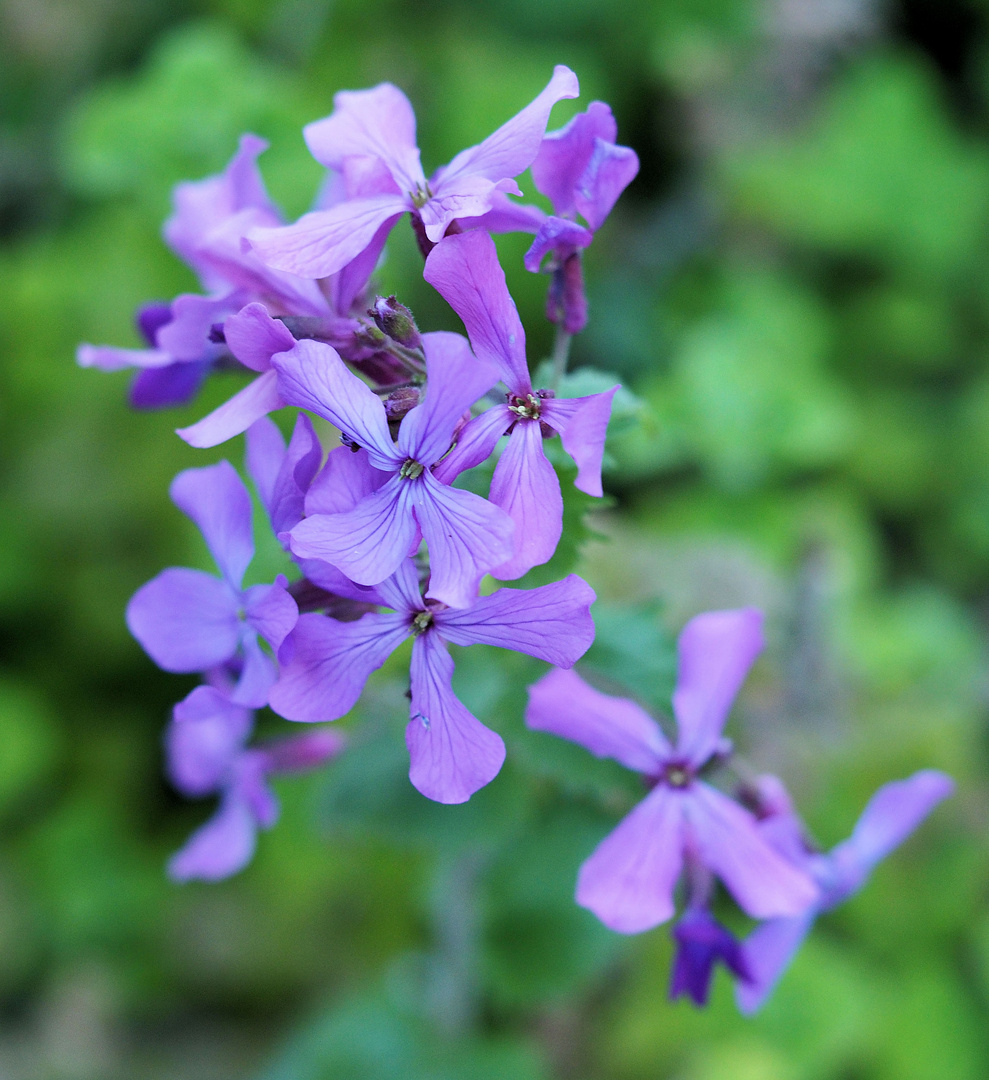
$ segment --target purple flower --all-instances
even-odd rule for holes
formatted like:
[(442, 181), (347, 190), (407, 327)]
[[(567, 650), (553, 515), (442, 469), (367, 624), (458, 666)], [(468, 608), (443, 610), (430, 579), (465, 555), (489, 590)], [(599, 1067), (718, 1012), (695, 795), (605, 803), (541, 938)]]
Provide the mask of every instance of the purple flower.
[(173, 719), (166, 733), (167, 769), (174, 786), (185, 795), (197, 798), (216, 793), (221, 798), (217, 813), (191, 836), (186, 845), (169, 860), (168, 873), (175, 880), (219, 880), (242, 870), (253, 856), (258, 829), (269, 829), (278, 817), (278, 804), (267, 783), (268, 776), (312, 769), (338, 754), (345, 745), (342, 734), (325, 730), (252, 748), (245, 746), (253, 728), (253, 712), (235, 703), (220, 688), (200, 685), (174, 708)]
[(497, 380), (497, 370), (473, 357), (465, 340), (458, 334), (440, 332), (423, 335), (428, 379), (425, 398), (402, 419), (396, 441), (392, 441), (385, 405), (361, 380), (348, 371), (332, 347), (306, 340), (274, 358), (281, 394), (288, 403), (315, 411), (345, 433), (347, 443), (365, 449), (369, 467), (378, 474), (378, 481), (369, 481), (358, 502), (341, 512), (313, 513), (291, 530), (291, 550), (301, 558), (325, 560), (359, 585), (376, 585), (393, 573), (424, 537), (429, 547), (431, 570), (430, 597), (456, 607), (465, 607), (475, 595), (480, 578), (511, 555), (513, 524), (503, 511), (475, 494), (447, 486), (435, 477), (430, 467), (448, 452), (456, 427), (466, 409)]
[(763, 1005), (795, 955), (817, 916), (839, 905), (863, 887), (875, 866), (912, 833), (938, 803), (953, 793), (954, 783), (945, 773), (925, 769), (904, 780), (889, 783), (880, 788), (866, 806), (850, 837), (826, 854), (809, 850), (801, 822), (787, 802), (780, 801), (778, 781), (775, 811), (760, 822), (760, 831), (787, 857), (813, 877), (820, 887), (819, 900), (799, 916), (772, 919), (757, 927), (742, 944), (743, 958), (751, 980), (736, 987), (736, 1000), (742, 1013), (753, 1014)]
[[(547, 317), (570, 333), (577, 333), (586, 326), (587, 308), (583, 287), (580, 251), (591, 243), (595, 231), (602, 225), (620, 194), (638, 173), (639, 163), (635, 152), (629, 148), (615, 145), (617, 126), (609, 107), (601, 102), (592, 102), (586, 111), (575, 116), (564, 128), (546, 135), (531, 168), (535, 187), (550, 199), (555, 213), (540, 225), (533, 243), (525, 257), (525, 267), (532, 272), (538, 272), (545, 257), (551, 255), (550, 267), (553, 277), (547, 300)], [(575, 222), (578, 213), (587, 222), (587, 228)]]
[(274, 267), (307, 277), (322, 278), (345, 266), (382, 230), (387, 232), (404, 212), (411, 212), (423, 230), (426, 243), (438, 243), (454, 220), (482, 216), (495, 206), (499, 193), (521, 194), (513, 178), (529, 167), (538, 152), (552, 106), (561, 99), (577, 97), (579, 90), (575, 74), (558, 64), (548, 85), (530, 104), (480, 144), (463, 151), (427, 180), (420, 164), (414, 112), (404, 93), (387, 82), (368, 90), (339, 92), (334, 98), (334, 113), (305, 127), (304, 134), (311, 153), (322, 164), (342, 174), (350, 198), (330, 208), (309, 213), (293, 225), (280, 229), (257, 229), (248, 237), (261, 256)]
[(309, 417), (299, 413), (288, 447), (276, 423), (266, 417), (258, 420), (247, 430), (246, 464), (274, 533), (279, 539), (303, 518), (306, 494), (320, 467), (322, 456), (322, 448)]
[[(175, 211), (163, 227), (166, 241), (197, 273), (209, 295), (182, 294), (169, 304), (140, 309), (138, 325), (151, 348), (140, 350), (84, 345), (78, 349), (79, 364), (111, 371), (133, 366), (140, 369), (131, 390), (131, 403), (140, 408), (156, 408), (190, 401), (210, 370), (219, 363), (238, 360), (249, 369), (264, 373), (270, 366), (259, 361), (257, 348), (238, 349), (236, 327), (231, 333), (230, 318), (251, 302), (262, 302), (272, 314), (319, 318), (324, 336), (341, 346), (352, 340), (359, 323), (347, 316), (366, 284), (384, 242), (363, 252), (321, 289), (314, 282), (283, 273), (264, 264), (244, 241), (245, 232), (257, 226), (279, 226), (283, 219), (267, 194), (255, 160), (268, 144), (255, 135), (243, 135), (237, 152), (222, 174), (175, 187)], [(249, 423), (280, 405), (274, 394), (275, 379), (262, 376), (201, 422), (179, 432), (194, 446), (212, 446), (245, 430)], [(241, 341), (257, 332), (257, 315), (238, 334)], [(288, 347), (281, 341), (275, 351)]]
[(151, 658), (164, 670), (180, 673), (206, 671), (224, 663), (239, 665), (239, 679), (230, 699), (238, 705), (263, 706), (276, 676), (274, 662), (260, 649), (259, 633), (276, 651), (295, 624), (299, 612), (282, 579), (271, 585), (258, 585), (242, 589), (242, 579), (254, 552), (251, 528), (251, 501), (245, 486), (229, 462), (223, 461), (215, 465), (181, 472), (169, 489), (173, 502), (197, 524), (223, 576), (219, 578), (191, 568), (169, 568), (140, 588), (127, 606), (127, 626)]
[(407, 637), (412, 636), (410, 720), (405, 735), (411, 761), (410, 780), (423, 795), (443, 803), (461, 803), (496, 776), (506, 755), (502, 738), (479, 722), (452, 693), (453, 663), (445, 645), (483, 643), (520, 651), (560, 666), (570, 666), (589, 648), (595, 634), (589, 608), (596, 595), (577, 575), (530, 591), (503, 589), (457, 610), (422, 598), (413, 562), (406, 559), (392, 577), (376, 586), (377, 598), (393, 612), (367, 614), (355, 622), (341, 623), (322, 615), (304, 614), (281, 650), (281, 675), (271, 694), (271, 708), (288, 719), (302, 721), (331, 720), (345, 715), (357, 701), (367, 679)]
[(424, 275), (463, 320), (476, 356), (497, 366), (509, 390), (507, 402), (490, 409), (470, 422), (459, 436), (457, 447), (435, 471), (445, 481), (488, 458), (502, 434), (510, 433), (509, 441), (495, 468), (489, 498), (508, 513), (515, 523), (515, 551), (511, 557), (492, 571), (501, 579), (513, 579), (551, 558), (561, 536), (563, 507), (559, 479), (542, 448), (544, 433), (559, 432), (565, 449), (579, 467), (575, 485), (588, 494), (601, 496), (601, 462), (613, 395), (619, 388), (582, 398), (556, 399), (551, 392), (533, 390), (526, 359), (524, 331), (490, 236), (479, 230), (445, 238), (428, 256)]
[(672, 933), (676, 948), (673, 963), (669, 996), (672, 1001), (686, 993), (699, 1007), (707, 1004), (715, 964), (719, 961), (734, 975), (744, 982), (750, 978), (740, 944), (730, 932), (716, 920), (704, 906), (689, 906), (674, 927)]
[(610, 928), (623, 933), (637, 933), (653, 927), (674, 915), (673, 891), (687, 857), (719, 877), (745, 911), (756, 918), (801, 914), (817, 898), (817, 889), (807, 874), (787, 861), (763, 837), (752, 814), (698, 777), (701, 769), (725, 747), (721, 731), (738, 690), (763, 645), (761, 612), (751, 609), (703, 613), (688, 622), (679, 639), (679, 675), (672, 703), (680, 735), (674, 748), (653, 719), (631, 700), (608, 696), (587, 685), (574, 672), (552, 671), (530, 689), (527, 725), (578, 742), (599, 757), (611, 757), (644, 775), (654, 789), (601, 843), (580, 869), (576, 901), (592, 911)]

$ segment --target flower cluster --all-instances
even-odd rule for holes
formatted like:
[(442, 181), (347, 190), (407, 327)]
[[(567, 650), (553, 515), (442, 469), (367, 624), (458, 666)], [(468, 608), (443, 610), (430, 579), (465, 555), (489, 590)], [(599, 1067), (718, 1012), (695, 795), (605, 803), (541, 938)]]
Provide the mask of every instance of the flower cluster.
[[(748, 1012), (760, 1005), (816, 914), (843, 900), (952, 787), (940, 773), (923, 773), (879, 792), (849, 841), (826, 856), (814, 851), (779, 781), (764, 777), (734, 798), (706, 778), (733, 758), (722, 732), (732, 702), (762, 646), (761, 615), (755, 610), (711, 612), (690, 621), (680, 639), (680, 675), (672, 703), (680, 732), (674, 743), (634, 702), (601, 694), (571, 670), (593, 642), (593, 589), (576, 574), (533, 589), (482, 588), (482, 581), (511, 582), (553, 558), (563, 531), (563, 495), (547, 442), (556, 438), (576, 467), (576, 488), (599, 497), (605, 438), (616, 388), (582, 397), (556, 396), (570, 338), (587, 323), (581, 258), (639, 165), (634, 151), (620, 145), (610, 108), (596, 101), (559, 131), (545, 132), (553, 104), (579, 94), (575, 75), (560, 65), (543, 91), (513, 119), (427, 178), (420, 164), (412, 105), (392, 84), (336, 95), (332, 115), (305, 128), (307, 146), (329, 173), (311, 212), (287, 225), (267, 194), (256, 162), (265, 142), (248, 134), (223, 174), (178, 187), (164, 239), (198, 274), (204, 291), (142, 308), (137, 318), (147, 349), (81, 346), (79, 363), (107, 370), (136, 368), (131, 403), (144, 409), (188, 402), (212, 370), (241, 367), (254, 376), (238, 394), (178, 435), (194, 447), (213, 447), (245, 433), (247, 471), (294, 578), (244, 586), (254, 552), (251, 494), (229, 461), (184, 471), (173, 480), (170, 497), (199, 527), (220, 573), (168, 568), (136, 592), (127, 609), (127, 625), (150, 657), (166, 671), (201, 674), (203, 682), (175, 707), (166, 738), (170, 779), (187, 796), (217, 795), (219, 810), (170, 861), (172, 877), (218, 879), (242, 869), (278, 811), (268, 778), (315, 767), (342, 752), (344, 739), (329, 729), (249, 746), (256, 708), (303, 724), (337, 720), (354, 708), (371, 673), (410, 638), (407, 741), (412, 785), (440, 803), (461, 803), (497, 776), (505, 757), (505, 743), (456, 698), (449, 645), (489, 644), (525, 653), (554, 666), (530, 691), (527, 724), (577, 742), (642, 774), (651, 792), (585, 861), (575, 898), (615, 931), (637, 934), (673, 917), (676, 882), (685, 877), (685, 909), (677, 924), (672, 991), (703, 1003), (718, 959), (739, 979), (739, 1005)], [(424, 277), (461, 318), (467, 334), (421, 331), (399, 299), (373, 295), (370, 284), (389, 232), (408, 213), (424, 259)], [(513, 230), (535, 233), (524, 267), (550, 273), (546, 315), (557, 327), (554, 386), (534, 386), (522, 327), (491, 234)], [(710, 914), (716, 878), (760, 926), (740, 942)], [(526, 168), (554, 212), (511, 201)], [(487, 498), (454, 482), (495, 455)], [(268, 414), (290, 407), (298, 411), (289, 441)], [(340, 443), (325, 448), (309, 413), (337, 429)]]

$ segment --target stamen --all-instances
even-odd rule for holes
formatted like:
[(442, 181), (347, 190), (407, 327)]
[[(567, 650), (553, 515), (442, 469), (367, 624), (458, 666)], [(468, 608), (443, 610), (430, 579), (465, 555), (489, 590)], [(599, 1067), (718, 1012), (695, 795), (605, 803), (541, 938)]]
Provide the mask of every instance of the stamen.
[(509, 398), (509, 409), (518, 416), (529, 419), (539, 419), (541, 407), (541, 399), (534, 394), (530, 393), (525, 398), (518, 396)]
[(420, 636), (426, 631), (433, 621), (433, 614), (429, 611), (421, 611), (416, 614), (412, 620), (412, 632), (416, 637)]
[(399, 475), (403, 478), (408, 479), (417, 479), (424, 471), (425, 466), (411, 458), (405, 461), (401, 467)]

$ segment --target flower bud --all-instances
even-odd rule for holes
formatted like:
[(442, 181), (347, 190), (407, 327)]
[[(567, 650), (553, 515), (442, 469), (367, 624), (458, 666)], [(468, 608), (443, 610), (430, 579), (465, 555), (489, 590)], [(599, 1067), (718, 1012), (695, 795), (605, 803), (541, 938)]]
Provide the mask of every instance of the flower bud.
[(373, 307), (367, 312), (374, 320), (378, 328), (386, 335), (408, 349), (421, 349), (422, 343), (419, 331), (411, 311), (403, 305), (393, 295), (386, 298), (378, 297)]

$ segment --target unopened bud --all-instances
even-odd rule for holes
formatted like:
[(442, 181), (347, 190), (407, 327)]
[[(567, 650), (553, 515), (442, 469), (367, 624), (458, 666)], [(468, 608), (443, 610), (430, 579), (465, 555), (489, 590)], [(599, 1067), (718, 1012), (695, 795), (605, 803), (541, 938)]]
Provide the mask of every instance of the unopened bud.
[(388, 297), (378, 297), (373, 307), (368, 313), (374, 320), (378, 328), (386, 335), (408, 349), (421, 349), (422, 343), (419, 331), (411, 311), (403, 305), (393, 295)]
[(419, 404), (420, 398), (420, 389), (414, 386), (405, 386), (392, 391), (384, 401), (386, 413), (389, 422), (398, 422), (413, 408)]

